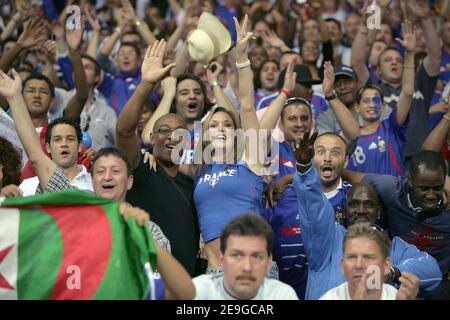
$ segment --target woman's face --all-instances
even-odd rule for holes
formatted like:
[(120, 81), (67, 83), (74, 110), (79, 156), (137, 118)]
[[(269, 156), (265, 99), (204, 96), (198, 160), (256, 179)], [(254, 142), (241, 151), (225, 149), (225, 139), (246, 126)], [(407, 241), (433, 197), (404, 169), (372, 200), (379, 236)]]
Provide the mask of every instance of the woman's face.
[(213, 146), (216, 151), (219, 149), (226, 150), (225, 154), (234, 149), (234, 138), (235, 126), (233, 120), (229, 114), (224, 112), (219, 111), (212, 116), (209, 123), (208, 132), (208, 139)]
[(250, 51), (249, 58), (251, 62), (252, 67), (256, 69), (256, 68), (260, 68), (264, 62), (265, 61), (269, 58), (268, 57), (267, 53), (263, 47), (259, 46), (255, 47)]
[(302, 56), (305, 62), (308, 63), (315, 63), (319, 57), (319, 53), (320, 54), (318, 45), (315, 42), (311, 41), (305, 41), (305, 43), (303, 44), (301, 52), (302, 52)]

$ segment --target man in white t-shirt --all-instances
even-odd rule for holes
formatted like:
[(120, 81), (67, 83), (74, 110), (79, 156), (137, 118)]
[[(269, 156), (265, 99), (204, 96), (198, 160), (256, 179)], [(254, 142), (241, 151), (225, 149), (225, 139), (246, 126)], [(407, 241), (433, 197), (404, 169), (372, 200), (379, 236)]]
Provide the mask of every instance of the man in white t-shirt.
[(202, 275), (195, 277), (193, 281), (196, 291), (195, 300), (297, 300), (298, 298), (293, 288), (277, 280), (265, 278), (272, 265), (272, 250), (274, 239), (274, 234), (270, 226), (259, 215), (250, 213), (238, 216), (228, 223), (222, 231), (220, 242), (220, 259), (223, 269), (223, 273)]
[(401, 285), (398, 290), (389, 284), (384, 283), (388, 276), (391, 265), (391, 260), (389, 255), (390, 249), (390, 241), (387, 235), (381, 230), (369, 222), (357, 222), (348, 228), (347, 232), (344, 238), (344, 253), (341, 262), (341, 269), (348, 281), (330, 290), (319, 299), (324, 300), (411, 300), (415, 299), (418, 293), (419, 285), (419, 278), (411, 273), (403, 272), (399, 279)]

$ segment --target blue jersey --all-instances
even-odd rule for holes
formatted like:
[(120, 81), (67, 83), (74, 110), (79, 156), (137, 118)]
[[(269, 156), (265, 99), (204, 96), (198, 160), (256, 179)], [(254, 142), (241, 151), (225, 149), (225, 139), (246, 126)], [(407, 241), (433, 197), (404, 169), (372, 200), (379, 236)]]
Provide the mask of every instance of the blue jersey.
[(194, 200), (198, 214), (201, 233), (205, 243), (219, 237), (222, 229), (228, 222), (238, 215), (249, 212), (261, 213), (263, 207), (262, 202), (262, 194), (264, 186), (263, 178), (257, 175), (250, 170), (246, 164), (241, 163), (232, 165), (224, 164), (211, 164), (196, 177), (194, 195)]
[(345, 215), (345, 208), (348, 191), (351, 189), (352, 185), (348, 183), (341, 180), (336, 190), (325, 194), (325, 195), (332, 206), (335, 213), (336, 221), (345, 226), (346, 225), (345, 220), (346, 216)]
[(296, 159), (293, 151), (291, 146), (285, 141), (281, 143), (279, 143), (279, 173), (276, 179), (278, 179), (286, 175), (290, 174), (294, 174), (296, 171)]
[(401, 127), (397, 122), (395, 116), (395, 108), (389, 118), (381, 122), (376, 132), (358, 137), (356, 148), (349, 160), (348, 169), (354, 171), (367, 173), (388, 174), (396, 176), (400, 176), (404, 174), (403, 156), (403, 149), (406, 143), (406, 127)]
[(307, 261), (303, 246), (303, 241), (301, 237), (301, 233), (298, 210), (297, 197), (292, 185), (286, 189), (277, 205), (273, 208), (270, 207), (264, 211), (262, 215), (272, 227), (275, 234), (275, 240), (273, 248), (273, 260), (277, 263), (279, 270), (279, 279), (293, 287), (296, 292), (299, 299), (304, 300), (308, 273)]

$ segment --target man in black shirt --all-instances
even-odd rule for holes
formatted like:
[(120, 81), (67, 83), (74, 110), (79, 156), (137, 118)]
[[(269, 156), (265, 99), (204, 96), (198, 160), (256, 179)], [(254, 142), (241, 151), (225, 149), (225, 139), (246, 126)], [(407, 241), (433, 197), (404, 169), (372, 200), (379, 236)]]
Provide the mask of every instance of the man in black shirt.
[(123, 149), (132, 163), (134, 180), (133, 187), (127, 192), (127, 201), (134, 206), (140, 207), (150, 213), (152, 221), (158, 224), (170, 242), (173, 254), (193, 277), (195, 272), (196, 259), (199, 243), (199, 232), (198, 221), (193, 199), (194, 184), (190, 178), (179, 172), (179, 166), (172, 161), (171, 155), (176, 143), (172, 138), (172, 132), (178, 129), (187, 129), (186, 125), (179, 115), (169, 113), (162, 117), (156, 122), (150, 138), (153, 146), (153, 156), (157, 163), (156, 171), (152, 170), (144, 163), (140, 148), (140, 140), (136, 133), (137, 124), (143, 111), (144, 102), (158, 81), (162, 79), (174, 65), (169, 65), (163, 68), (162, 63), (166, 45), (165, 41), (161, 40), (157, 46), (157, 54), (151, 54), (148, 50), (142, 65), (142, 80), (120, 114), (117, 124), (117, 145)]

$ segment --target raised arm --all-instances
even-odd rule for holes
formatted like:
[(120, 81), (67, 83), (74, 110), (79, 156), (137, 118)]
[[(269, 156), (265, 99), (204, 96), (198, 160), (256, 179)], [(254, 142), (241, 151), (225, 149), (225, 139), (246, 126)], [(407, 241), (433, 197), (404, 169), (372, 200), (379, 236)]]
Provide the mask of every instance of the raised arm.
[(45, 189), (56, 168), (56, 164), (45, 154), (41, 147), (38, 137), (36, 133), (24, 100), (22, 94), (22, 82), (20, 77), (14, 69), (12, 71), (14, 79), (12, 79), (2, 71), (0, 69), (0, 92), (7, 100), (11, 108), (17, 132), (21, 141), (27, 156), (35, 171), (39, 179), (40, 184), (44, 190)]
[(209, 85), (212, 87), (213, 93), (216, 100), (217, 105), (225, 108), (229, 111), (233, 113), (238, 118), (237, 110), (236, 108), (225, 94), (219, 82), (219, 77), (223, 70), (223, 66), (217, 62), (212, 62), (209, 66), (207, 70), (207, 76)]
[(175, 64), (170, 64), (163, 68), (163, 61), (166, 48), (166, 43), (164, 39), (155, 43), (148, 47), (141, 69), (142, 80), (120, 114), (118, 119), (116, 128), (117, 132), (117, 146), (123, 149), (132, 163), (133, 169), (139, 165), (140, 155), (140, 149), (139, 138), (136, 133), (137, 124), (142, 114), (145, 100), (153, 89), (157, 82), (165, 76)]
[(262, 140), (260, 137), (259, 123), (254, 105), (254, 100), (253, 73), (250, 67), (250, 62), (247, 51), (248, 49), (248, 43), (253, 33), (247, 31), (248, 16), (246, 14), (241, 28), (235, 16), (233, 17), (235, 24), (237, 34), (236, 47), (236, 66), (238, 70), (239, 86), (239, 96), (241, 100), (240, 116), (241, 126), (244, 132), (252, 132), (247, 130), (253, 130), (257, 132), (254, 136), (257, 140), (257, 145), (250, 144), (246, 138), (245, 145), (245, 158), (249, 166), (253, 172), (260, 175), (259, 172), (265, 160), (260, 158), (260, 143)]
[[(337, 121), (343, 132), (345, 136), (347, 143), (356, 140), (360, 134), (358, 121), (356, 121), (351, 112), (335, 95), (333, 99), (329, 100), (331, 107), (335, 113)], [(328, 60), (324, 65), (324, 72), (323, 89), (326, 97), (331, 96), (334, 89), (334, 70), (333, 65)]]
[(89, 10), (85, 10), (85, 13), (88, 20), (93, 30), (91, 34), (91, 39), (90, 39), (86, 53), (87, 54), (93, 58), (97, 57), (97, 50), (99, 43), (101, 26), (96, 15), (94, 17), (90, 14)]
[(150, 135), (153, 131), (154, 125), (158, 119), (164, 115), (169, 113), (170, 111), (173, 99), (175, 98), (176, 92), (177, 81), (175, 77), (167, 77), (161, 82), (161, 86), (163, 90), (163, 95), (161, 100), (158, 106), (146, 124), (142, 133), (142, 139), (145, 145), (150, 145)]
[(322, 269), (330, 260), (332, 245), (337, 239), (334, 239), (335, 217), (334, 209), (326, 198), (321, 189), (320, 179), (316, 169), (312, 163), (314, 155), (314, 142), (317, 136), (316, 132), (310, 139), (309, 132), (306, 132), (303, 139), (294, 146), (293, 145), (297, 163), (297, 172), (294, 177), (294, 187), (298, 200), (298, 212), (300, 216), (299, 220), (301, 229), (305, 252), (307, 256), (309, 265), (311, 271), (316, 271)]
[(156, 39), (155, 37), (150, 30), (146, 22), (145, 22), (137, 17), (134, 9), (129, 0), (121, 0), (124, 14), (126, 19), (129, 23), (134, 24), (138, 32), (144, 40), (145, 41), (147, 45), (151, 45)]
[(396, 110), (396, 120), (399, 125), (403, 125), (407, 118), (411, 107), (414, 91), (414, 78), (415, 74), (414, 59), (414, 54), (416, 42), (415, 28), (410, 21), (406, 21), (402, 23), (403, 35), (403, 40), (397, 38), (396, 40), (405, 48), (405, 53), (402, 80), (402, 87)]
[(80, 52), (80, 48), (82, 40), (82, 36), (84, 31), (84, 25), (85, 21), (81, 19), (81, 27), (73, 30), (75, 31), (71, 31), (66, 27), (66, 39), (69, 49), (69, 56), (72, 61), (75, 86), (75, 94), (69, 101), (64, 111), (64, 117), (77, 121), (80, 119), (80, 115), (85, 105), (89, 95), (89, 91)]
[(17, 41), (15, 46), (9, 51), (1, 56), (0, 63), (0, 70), (7, 72), (11, 67), (14, 61), (19, 55), (23, 50), (42, 44), (48, 39), (48, 32), (47, 27), (44, 20), (39, 18), (35, 18), (29, 22), (22, 33)]
[(369, 79), (370, 75), (368, 69), (366, 65), (366, 61), (368, 57), (368, 49), (367, 51), (368, 43), (367, 37), (368, 35), (368, 28), (363, 24), (359, 26), (359, 30), (353, 41), (351, 51), (351, 66), (355, 71), (358, 77), (359, 81), (359, 87), (364, 86)]
[(427, 73), (431, 78), (438, 75), (440, 71), (441, 55), (440, 39), (432, 20), (431, 15), (431, 10), (429, 6), (428, 1), (422, 0), (417, 0), (415, 1), (407, 1), (408, 8), (413, 15), (419, 19), (424, 32), (424, 36), (426, 44), (427, 54), (423, 62), (424, 67)]

